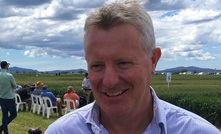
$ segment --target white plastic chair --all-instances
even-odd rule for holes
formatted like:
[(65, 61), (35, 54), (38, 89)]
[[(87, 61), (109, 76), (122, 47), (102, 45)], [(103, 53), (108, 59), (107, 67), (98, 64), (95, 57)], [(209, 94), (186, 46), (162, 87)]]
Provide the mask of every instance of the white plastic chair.
[[(76, 108), (75, 101), (71, 99), (66, 98), (68, 99), (64, 99), (65, 107), (66, 105), (65, 110), (65, 114), (67, 114), (69, 112), (76, 110)], [(71, 109), (71, 102), (73, 105), (73, 109)]]
[(37, 114), (40, 114), (40, 112), (43, 107), (42, 97), (39, 95), (35, 95), (37, 108)]
[(51, 110), (56, 109), (57, 117), (58, 115), (58, 111), (57, 106), (53, 106), (50, 98), (48, 97), (42, 97), (43, 107), (42, 112), (42, 116), (46, 115), (45, 114), (45, 112), (46, 110), (47, 118), (49, 118), (51, 114)]
[(32, 102), (31, 109), (33, 112), (34, 113), (35, 113), (37, 105), (36, 100), (36, 98), (34, 94), (31, 94), (31, 98)]
[(28, 104), (26, 102), (22, 102), (20, 95), (17, 93), (15, 93), (15, 98), (16, 108), (17, 112), (18, 112), (20, 105), (23, 111), (24, 108), (23, 105), (26, 105), (26, 108), (28, 108)]

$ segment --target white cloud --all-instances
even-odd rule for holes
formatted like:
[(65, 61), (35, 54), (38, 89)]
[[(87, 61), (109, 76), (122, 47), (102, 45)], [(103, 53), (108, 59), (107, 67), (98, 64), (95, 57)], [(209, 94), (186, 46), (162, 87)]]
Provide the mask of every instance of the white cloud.
[[(0, 25), (1, 23), (0, 32), (1, 33), (0, 40), (0, 50), (9, 49), (21, 50), (24, 52), (24, 56), (31, 57), (60, 57), (64, 58), (77, 57), (80, 59), (84, 57), (83, 46), (82, 48), (83, 38), (83, 30), (84, 22), (88, 12), (106, 2), (106, 0), (93, 0), (93, 3), (89, 0), (33, 0), (33, 2), (26, 0), (22, 2), (4, 0), (0, 0)], [(181, 59), (190, 60), (215, 60), (220, 57), (220, 54), (213, 52), (213, 44), (221, 44), (221, 24), (220, 26), (221, 14), (221, 0), (203, 0), (205, 1), (193, 0), (150, 0), (150, 2), (145, 5), (148, 9), (153, 21), (156, 33), (157, 46), (162, 48), (163, 56), (162, 54), (163, 60), (177, 60)]]
[(43, 49), (34, 49), (31, 51), (28, 50), (24, 52), (24, 55), (31, 57), (38, 57), (47, 56), (48, 55), (46, 51)]
[[(153, 22), (155, 27), (156, 35), (157, 45), (161, 47), (163, 51), (163, 58), (170, 60), (172, 59), (175, 60), (184, 58), (190, 60), (212, 60), (216, 58), (216, 54), (207, 51), (204, 47), (212, 45), (214, 43), (221, 42), (221, 31), (216, 29), (221, 29), (221, 25), (219, 25), (221, 16), (221, 10), (217, 8), (217, 4), (221, 3), (218, 1), (215, 0), (211, 1), (205, 1), (201, 2), (197, 1), (185, 1), (186, 5), (182, 2), (184, 8), (179, 10), (163, 11), (151, 11), (150, 13), (153, 18)], [(215, 5), (215, 9), (207, 6)], [(169, 3), (175, 5), (178, 1), (174, 3)], [(189, 5), (186, 4), (189, 3)]]

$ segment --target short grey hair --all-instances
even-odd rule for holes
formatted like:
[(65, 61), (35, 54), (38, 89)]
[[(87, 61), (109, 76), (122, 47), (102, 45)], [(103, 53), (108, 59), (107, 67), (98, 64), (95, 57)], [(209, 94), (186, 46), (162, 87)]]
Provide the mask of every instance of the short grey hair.
[(85, 31), (84, 40), (85, 41), (87, 35), (91, 28), (95, 27), (106, 30), (113, 28), (115, 26), (122, 24), (130, 24), (136, 27), (141, 33), (140, 44), (142, 48), (149, 56), (152, 55), (152, 50), (156, 47), (155, 43), (155, 39), (154, 30), (151, 18), (148, 14), (143, 4), (137, 0), (132, 0), (134, 1), (128, 0), (130, 1), (127, 0), (122, 2), (117, 2), (107, 3), (103, 5), (103, 6), (91, 12), (87, 18), (85, 23), (84, 30)]

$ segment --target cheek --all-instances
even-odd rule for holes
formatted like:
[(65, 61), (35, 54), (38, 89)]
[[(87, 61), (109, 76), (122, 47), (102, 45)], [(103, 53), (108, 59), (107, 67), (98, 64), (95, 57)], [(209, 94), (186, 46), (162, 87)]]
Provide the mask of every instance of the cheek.
[(93, 91), (94, 89), (97, 90), (97, 85), (98, 87), (99, 81), (102, 79), (98, 77), (100, 76), (99, 75), (92, 73), (90, 75), (90, 72), (89, 72), (90, 76), (89, 77), (90, 83), (92, 87)]
[(144, 75), (141, 73), (143, 72), (131, 71), (130, 72), (126, 74), (123, 76), (122, 76), (125, 81), (127, 81), (127, 83), (131, 83), (130, 84), (133, 88), (133, 89), (137, 90), (137, 88), (143, 86), (143, 85), (145, 81)]
[(142, 89), (147, 88), (150, 86), (152, 75), (152, 70), (151, 68), (145, 69), (147, 68), (140, 68), (140, 69), (132, 71), (129, 72), (131, 73), (128, 73), (126, 77), (123, 78), (127, 79), (127, 81), (133, 85), (133, 87), (137, 89), (137, 88), (141, 89), (140, 88)]

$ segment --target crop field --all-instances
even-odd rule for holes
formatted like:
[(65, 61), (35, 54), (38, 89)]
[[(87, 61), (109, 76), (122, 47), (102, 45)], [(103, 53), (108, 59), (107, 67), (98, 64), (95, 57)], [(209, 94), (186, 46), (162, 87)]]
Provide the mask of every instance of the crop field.
[(152, 85), (156, 91), (159, 97), (160, 98), (176, 105), (193, 112), (203, 117), (209, 121), (213, 124), (217, 126), (221, 126), (221, 75), (174, 75), (173, 74), (171, 83), (169, 83), (169, 89), (168, 87), (168, 83), (166, 83), (165, 76), (161, 75), (155, 75), (153, 79), (153, 81)]
[(216, 97), (220, 97), (221, 95), (221, 75), (172, 75), (172, 80), (169, 84), (169, 89), (168, 87), (168, 83), (166, 83), (166, 80), (165, 75), (156, 75), (153, 77), (152, 84), (158, 95), (179, 95), (196, 96), (203, 96)]
[(13, 74), (16, 80), (16, 82), (18, 85), (22, 85), (26, 83), (30, 85), (39, 81), (43, 82), (44, 85), (48, 85), (48, 89), (52, 91), (58, 97), (62, 97), (63, 95), (66, 91), (68, 86), (73, 86), (76, 91), (77, 91), (80, 96), (81, 92), (81, 87), (82, 81), (84, 77), (84, 75), (82, 74), (62, 74), (59, 76), (54, 75), (56, 74), (37, 74), (39, 75), (33, 74)]
[[(221, 75), (172, 75), (172, 80), (169, 84), (169, 89), (168, 87), (168, 83), (166, 83), (166, 76), (164, 75), (154, 75), (152, 82), (152, 86), (156, 91), (159, 96), (164, 95), (177, 95), (184, 94), (188, 96), (196, 95), (199, 96), (221, 97)], [(84, 77), (83, 74), (62, 74), (59, 76), (57, 76), (53, 74), (37, 74), (39, 75), (33, 74), (13, 74), (16, 80), (17, 84), (22, 85), (27, 82), (30, 86), (31, 85), (37, 81), (41, 81), (45, 84), (48, 85), (49, 89), (53, 91), (59, 90), (61, 92), (59, 93), (65, 92), (68, 86), (71, 85), (80, 93), (81, 89), (81, 83)]]
[[(162, 99), (184, 108), (196, 113), (205, 118), (213, 124), (219, 127), (221, 126), (221, 75), (181, 75), (173, 74), (171, 83), (166, 83), (166, 75), (154, 75), (152, 82), (152, 86), (155, 90), (158, 95), (158, 97)], [(72, 85), (79, 95), (81, 95), (81, 84), (84, 77), (83, 74), (62, 74), (59, 76), (52, 74), (13, 74), (16, 80), (17, 84), (22, 85), (26, 83), (30, 85), (38, 81), (42, 81), (44, 84), (48, 85), (49, 90), (50, 90), (58, 97), (62, 97), (66, 90), (68, 86)], [(22, 133), (26, 133), (28, 128), (35, 128), (39, 127), (45, 130), (49, 124), (53, 122), (58, 117), (54, 116), (49, 119), (44, 118), (39, 115), (34, 114), (30, 112), (19, 112), (17, 118), (9, 126), (9, 132), (19, 132), (14, 129), (19, 129)], [(29, 117), (25, 117), (26, 114)], [(26, 121), (20, 121), (22, 120), (28, 120)]]

